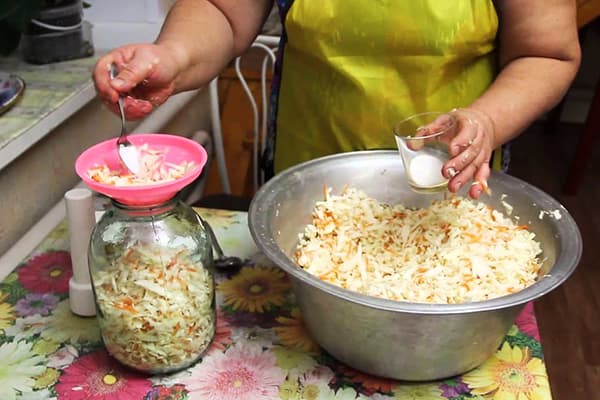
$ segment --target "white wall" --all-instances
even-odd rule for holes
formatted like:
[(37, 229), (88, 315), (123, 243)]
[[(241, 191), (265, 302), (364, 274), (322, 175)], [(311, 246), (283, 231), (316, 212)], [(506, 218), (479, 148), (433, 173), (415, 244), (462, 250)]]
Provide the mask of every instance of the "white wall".
[(114, 48), (124, 44), (139, 42), (152, 42), (159, 33), (163, 20), (174, 0), (87, 0), (91, 7), (84, 9), (84, 19), (92, 24), (92, 36), (95, 48), (101, 51)]

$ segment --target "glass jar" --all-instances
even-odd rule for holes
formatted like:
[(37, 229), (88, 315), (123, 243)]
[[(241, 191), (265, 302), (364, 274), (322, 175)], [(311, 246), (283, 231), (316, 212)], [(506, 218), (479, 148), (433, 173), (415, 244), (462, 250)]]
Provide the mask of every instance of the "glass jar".
[(120, 362), (134, 369), (148, 373), (166, 373), (185, 368), (197, 361), (209, 346), (215, 333), (216, 315), (211, 243), (202, 221), (192, 208), (177, 200), (173, 199), (165, 203), (151, 207), (126, 205), (113, 201), (112, 206), (97, 223), (91, 235), (89, 257), (90, 270), (103, 341), (109, 353)]

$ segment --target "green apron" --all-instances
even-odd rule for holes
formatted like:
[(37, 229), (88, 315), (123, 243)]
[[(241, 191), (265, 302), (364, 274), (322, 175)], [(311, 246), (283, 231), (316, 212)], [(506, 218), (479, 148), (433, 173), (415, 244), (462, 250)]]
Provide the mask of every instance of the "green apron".
[(429, 111), (446, 111), (468, 105), (488, 88), (496, 74), (495, 45), (498, 20), (492, 0), (451, 1), (441, 0), (379, 0), (359, 1), (337, 0), (295, 0), (287, 12), (284, 23), (287, 40), (284, 46), (276, 116), (275, 172), (310, 159), (339, 152), (369, 149), (395, 148), (392, 130), (394, 124), (412, 114)]

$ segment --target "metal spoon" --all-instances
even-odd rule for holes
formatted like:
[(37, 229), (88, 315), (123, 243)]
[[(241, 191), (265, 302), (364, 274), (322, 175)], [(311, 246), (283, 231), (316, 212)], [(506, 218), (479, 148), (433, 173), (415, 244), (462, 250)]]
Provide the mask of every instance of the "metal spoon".
[[(118, 105), (122, 124), (121, 128), (121, 132), (117, 140), (117, 148), (119, 156), (122, 162), (127, 169), (134, 174), (139, 173), (139, 163), (137, 151), (134, 145), (129, 141), (127, 137), (126, 124), (123, 103), (123, 98), (120, 93), (118, 100)], [(112, 62), (110, 70), (110, 78), (113, 79), (118, 75), (118, 68), (116, 64)]]
[(201, 220), (204, 226), (210, 237), (212, 244), (217, 256), (214, 260), (214, 264), (216, 268), (221, 269), (228, 269), (230, 270), (239, 268), (245, 263), (241, 258), (234, 256), (226, 256), (223, 251), (212, 228), (208, 222)]

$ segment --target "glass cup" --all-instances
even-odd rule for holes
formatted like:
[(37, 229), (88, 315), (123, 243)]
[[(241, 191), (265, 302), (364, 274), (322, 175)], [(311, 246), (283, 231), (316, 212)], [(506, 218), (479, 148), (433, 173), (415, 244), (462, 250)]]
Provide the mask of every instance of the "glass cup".
[(446, 190), (448, 179), (442, 175), (442, 168), (445, 162), (450, 158), (449, 149), (450, 142), (457, 132), (457, 122), (455, 117), (451, 114), (439, 112), (427, 112), (414, 115), (403, 120), (396, 125), (393, 130), (399, 152), (402, 158), (408, 183), (414, 191), (430, 193)]

